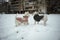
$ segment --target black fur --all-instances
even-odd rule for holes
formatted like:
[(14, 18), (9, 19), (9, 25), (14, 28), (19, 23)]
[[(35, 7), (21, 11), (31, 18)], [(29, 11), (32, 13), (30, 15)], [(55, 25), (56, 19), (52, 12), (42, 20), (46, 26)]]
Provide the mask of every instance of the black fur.
[(38, 22), (45, 16), (40, 16), (37, 14), (35, 14), (33, 18), (35, 18), (33, 19)]

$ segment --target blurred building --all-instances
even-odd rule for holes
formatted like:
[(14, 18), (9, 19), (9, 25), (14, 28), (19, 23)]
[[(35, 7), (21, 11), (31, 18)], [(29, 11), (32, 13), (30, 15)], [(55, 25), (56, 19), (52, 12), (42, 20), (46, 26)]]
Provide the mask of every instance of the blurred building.
[(1, 1), (0, 2), (0, 13), (5, 12), (5, 13), (9, 13), (10, 9), (10, 5), (8, 1), (3, 0)]
[(58, 14), (59, 13), (60, 15), (60, 0), (46, 0), (47, 6), (47, 12), (50, 13), (55, 13), (53, 14), (57, 13)]
[(45, 0), (11, 0), (10, 3), (11, 1), (10, 8), (11, 10), (9, 11), (16, 12), (22, 12), (27, 11), (32, 12), (36, 10), (38, 11), (41, 10), (45, 13), (46, 13), (46, 7)]
[(29, 11), (31, 13), (35, 11), (35, 10), (38, 11), (42, 10), (42, 12), (47, 13), (60, 13), (60, 1), (58, 0), (1, 0), (0, 5), (0, 12), (12, 13), (16, 13), (19, 12), (20, 13), (24, 13), (25, 11)]

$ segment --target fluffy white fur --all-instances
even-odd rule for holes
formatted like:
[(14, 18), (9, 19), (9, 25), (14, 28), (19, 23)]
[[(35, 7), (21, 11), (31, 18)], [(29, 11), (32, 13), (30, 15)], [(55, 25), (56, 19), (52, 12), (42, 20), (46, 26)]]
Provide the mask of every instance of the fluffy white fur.
[[(47, 14), (39, 14), (39, 16), (43, 16), (41, 15), (45, 16), (41, 19), (43, 21), (43, 25), (46, 26), (46, 23), (48, 19)], [(16, 18), (21, 17), (23, 20), (26, 19), (21, 16), (23, 15), (20, 16), (17, 12), (16, 17)], [(21, 21), (20, 23), (17, 19), (16, 22), (16, 26), (20, 25), (21, 23)], [(26, 13), (22, 16), (28, 16), (29, 18), (29, 12), (24, 12)], [(35, 16), (33, 15), (38, 14), (38, 12), (34, 12), (32, 16)], [(23, 24), (28, 24), (28, 20), (27, 22), (23, 22)], [(38, 23), (40, 22), (36, 22), (35, 20), (35, 24)]]
[[(22, 21), (18, 21), (16, 18), (16, 23), (15, 21), (16, 25), (17, 26), (21, 24), (28, 24), (28, 18), (26, 18), (22, 17), (25, 16), (29, 17), (29, 12), (25, 12), (25, 14), (23, 15), (21, 14), (20, 16), (17, 12), (16, 17), (17, 18), (21, 18)], [(27, 21), (25, 20), (27, 19)]]

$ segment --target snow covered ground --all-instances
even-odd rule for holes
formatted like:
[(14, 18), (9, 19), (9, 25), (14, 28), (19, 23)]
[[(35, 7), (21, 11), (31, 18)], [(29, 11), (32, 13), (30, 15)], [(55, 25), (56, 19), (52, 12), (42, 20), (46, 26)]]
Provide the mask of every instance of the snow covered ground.
[[(17, 27), (15, 27), (15, 18), (16, 14), (0, 14), (0, 40), (60, 40), (60, 14), (52, 14), (48, 15), (48, 17), (47, 26), (42, 25), (41, 23), (39, 24), (34, 24), (34, 19), (33, 21), (32, 14), (29, 18), (29, 25), (21, 25)], [(17, 32), (18, 30), (18, 34)]]

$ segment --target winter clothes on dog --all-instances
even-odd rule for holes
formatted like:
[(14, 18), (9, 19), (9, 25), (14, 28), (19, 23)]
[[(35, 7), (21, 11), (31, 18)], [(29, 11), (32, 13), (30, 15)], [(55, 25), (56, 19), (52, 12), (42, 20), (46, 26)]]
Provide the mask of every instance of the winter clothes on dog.
[(35, 14), (33, 18), (35, 18), (33, 19), (38, 22), (45, 16), (41, 15), (43, 16), (39, 16), (39, 14)]

